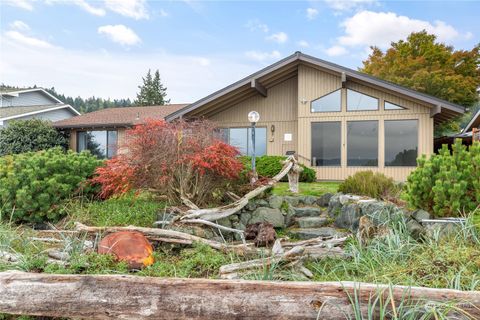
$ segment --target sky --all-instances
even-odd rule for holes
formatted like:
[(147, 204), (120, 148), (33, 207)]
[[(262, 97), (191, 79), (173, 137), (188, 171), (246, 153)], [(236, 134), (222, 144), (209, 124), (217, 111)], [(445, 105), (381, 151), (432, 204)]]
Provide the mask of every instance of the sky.
[(361, 67), (372, 45), (386, 49), (391, 42), (406, 38), (410, 32), (425, 30), (436, 35), (439, 40), (460, 49), (468, 50), (480, 43), (480, 1), (426, 1), (334, 0), (312, 1), (191, 1), (102, 0), (0, 0), (0, 83), (23, 87), (29, 86), (54, 87), (60, 93), (76, 97), (134, 98), (148, 69), (159, 70), (171, 103), (186, 103), (193, 102), (297, 51), (302, 52), (355, 69)]

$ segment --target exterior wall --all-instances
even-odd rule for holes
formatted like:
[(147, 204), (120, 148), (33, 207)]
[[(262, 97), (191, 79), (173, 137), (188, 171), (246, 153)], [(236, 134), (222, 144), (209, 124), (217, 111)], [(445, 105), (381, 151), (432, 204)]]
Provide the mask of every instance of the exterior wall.
[[(346, 89), (342, 89), (342, 112), (324, 112), (312, 113), (310, 102), (341, 87), (341, 80), (339, 76), (335, 76), (311, 67), (300, 65), (298, 73), (298, 142), (298, 148), (299, 160), (306, 165), (310, 165), (311, 153), (311, 122), (341, 121), (342, 131), (341, 166), (337, 167), (315, 167), (318, 180), (342, 180), (358, 171), (369, 170), (382, 172), (398, 181), (404, 181), (408, 175), (415, 167), (384, 167), (384, 120), (414, 120), (418, 120), (418, 155), (424, 154), (429, 155), (433, 153), (433, 120), (430, 116), (430, 108), (396, 96), (353, 82), (347, 82), (347, 87), (379, 99), (379, 111), (346, 111)], [(378, 167), (347, 167), (347, 136), (346, 131), (347, 121), (354, 120), (379, 120), (379, 142)], [(383, 110), (385, 100), (409, 109), (401, 110)]]
[[(69, 148), (74, 151), (77, 151), (77, 132), (79, 131), (100, 130), (117, 130), (117, 145), (121, 146), (125, 146), (126, 144), (126, 138), (125, 131), (126, 133), (126, 128), (108, 128), (104, 129), (87, 128), (83, 129), (73, 129), (69, 130), (70, 137), (69, 138)], [(121, 148), (117, 150), (117, 155), (118, 153), (127, 152), (126, 148)]]
[[(211, 117), (210, 119), (216, 121), (220, 127), (227, 127), (231, 128), (238, 127), (246, 127), (250, 126), (247, 117), (248, 113), (253, 110), (259, 112), (261, 120), (257, 123), (257, 127), (267, 127), (267, 154), (272, 155), (284, 155), (288, 151), (295, 151), (297, 148), (297, 102), (298, 98), (297, 89), (297, 77), (293, 77), (268, 89), (268, 95), (265, 97), (259, 95), (251, 97), (220, 112)], [(284, 141), (284, 135), (288, 133), (292, 134), (292, 142)], [(275, 126), (275, 132), (271, 131), (272, 126)]]
[(54, 104), (59, 102), (54, 100), (40, 92), (32, 91), (34, 92), (29, 92), (21, 93), (16, 97), (8, 97), (4, 96), (0, 97), (0, 107), (21, 106), (43, 105)]
[(36, 119), (48, 120), (53, 122), (71, 118), (75, 115), (69, 110), (71, 109), (63, 108), (59, 109), (40, 113), (32, 115), (17, 118), (10, 120), (9, 121)]

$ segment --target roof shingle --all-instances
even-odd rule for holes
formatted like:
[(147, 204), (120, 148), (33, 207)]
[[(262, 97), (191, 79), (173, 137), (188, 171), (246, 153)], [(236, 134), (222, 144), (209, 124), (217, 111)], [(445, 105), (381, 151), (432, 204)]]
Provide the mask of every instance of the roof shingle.
[(47, 110), (53, 108), (65, 106), (68, 106), (64, 104), (48, 104), (50, 105), (46, 105), (24, 106), (2, 107), (0, 107), (0, 119), (5, 118), (27, 114), (33, 112), (37, 112)]

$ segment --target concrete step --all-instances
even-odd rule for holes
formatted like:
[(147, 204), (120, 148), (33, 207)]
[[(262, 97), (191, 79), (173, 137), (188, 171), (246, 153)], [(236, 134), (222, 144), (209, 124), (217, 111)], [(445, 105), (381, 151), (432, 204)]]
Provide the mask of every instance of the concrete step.
[(317, 217), (321, 215), (323, 211), (321, 208), (315, 207), (294, 207), (295, 215), (297, 217)]
[(335, 228), (329, 227), (321, 227), (319, 228), (306, 228), (290, 229), (289, 232), (292, 236), (295, 236), (303, 240), (310, 239), (318, 237), (330, 237), (332, 236), (341, 237), (345, 235), (345, 233), (337, 230)]
[(299, 217), (301, 218), (296, 218), (296, 222), (297, 222), (300, 228), (315, 228), (322, 227), (328, 224), (328, 219), (325, 217)]

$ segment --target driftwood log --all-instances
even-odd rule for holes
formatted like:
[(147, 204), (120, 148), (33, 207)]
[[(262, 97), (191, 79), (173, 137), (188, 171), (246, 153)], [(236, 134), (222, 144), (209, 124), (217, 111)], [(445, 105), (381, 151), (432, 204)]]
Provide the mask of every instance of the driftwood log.
[(115, 275), (61, 275), (15, 272), (0, 273), (0, 313), (61, 317), (97, 319), (324, 319), (345, 319), (347, 315), (352, 315), (351, 301), (348, 296), (357, 297), (362, 307), (360, 311), (366, 317), (368, 300), (373, 296), (381, 296), (387, 304), (397, 306), (408, 297), (410, 301), (424, 303), (428, 301), (449, 302), (453, 301), (474, 319), (480, 319), (480, 292), (430, 288), (377, 285), (364, 283), (340, 282), (286, 282), (192, 279), (170, 279)]

